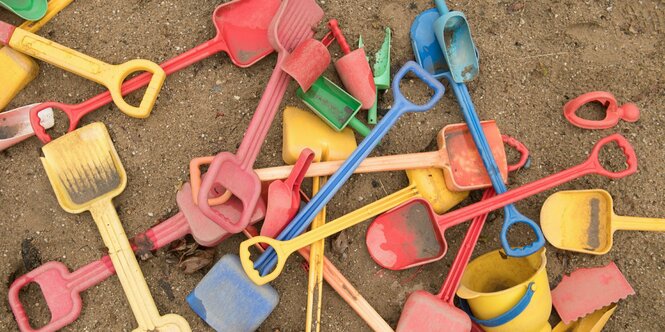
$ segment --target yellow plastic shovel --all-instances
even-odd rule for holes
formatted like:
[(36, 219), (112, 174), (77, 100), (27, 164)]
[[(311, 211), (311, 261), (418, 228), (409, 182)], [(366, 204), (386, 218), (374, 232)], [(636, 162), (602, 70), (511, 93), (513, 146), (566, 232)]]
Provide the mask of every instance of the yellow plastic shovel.
[(618, 304), (614, 303), (602, 308), (569, 324), (565, 324), (561, 322), (552, 329), (552, 332), (601, 332), (603, 328), (614, 312)]
[(174, 314), (160, 315), (136, 259), (113, 204), (111, 200), (125, 189), (127, 179), (126, 174), (106, 128), (103, 123), (93, 123), (61, 137), (44, 146), (42, 150), (44, 155), (41, 160), (60, 205), (66, 212), (79, 214), (84, 211), (90, 211), (96, 223), (118, 276), (139, 326), (133, 331), (191, 331), (187, 321), (182, 317)]
[[(0, 112), (4, 109), (19, 92), (37, 76), (39, 68), (37, 63), (30, 57), (14, 50), (9, 47), (3, 46), (0, 49), (0, 82), (4, 82), (1, 90), (0, 88)], [(46, 15), (37, 21), (27, 21), (20, 25), (19, 28), (35, 33), (45, 24), (49, 21), (59, 12), (70, 4), (74, 0), (49, 0)]]
[[(275, 279), (280, 274), (289, 255), (294, 251), (366, 220), (370, 219), (395, 207), (413, 198), (423, 198), (429, 201), (437, 213), (443, 213), (461, 202), (468, 196), (469, 192), (453, 192), (448, 189), (445, 183), (443, 173), (439, 168), (406, 170), (410, 182), (409, 186), (392, 194), (345, 215), (323, 226), (288, 241), (280, 241), (267, 237), (261, 236), (242, 242), (240, 248), (240, 257), (243, 268), (251, 280), (257, 284), (262, 285)], [(250, 257), (249, 247), (258, 243), (265, 243), (274, 248), (278, 257), (277, 265), (273, 271), (264, 276), (260, 276), (259, 272), (255, 270)]]
[[(108, 64), (20, 28), (15, 27), (7, 23), (0, 21), (0, 44), (5, 44), (17, 51), (49, 63), (53, 65), (103, 85), (108, 89), (116, 106), (124, 113), (134, 118), (144, 118), (149, 116), (166, 77), (165, 71), (157, 64), (148, 60), (138, 59), (131, 60), (119, 65)], [(124, 100), (122, 92), (122, 82), (133, 73), (142, 71), (151, 72), (152, 77), (140, 104), (138, 107), (130, 105)]]
[(617, 230), (658, 231), (665, 232), (665, 219), (618, 216), (613, 212), (613, 201), (611, 195), (606, 191), (598, 189), (591, 190), (563, 191), (551, 195), (545, 202), (542, 208), (540, 224), (546, 239), (554, 246), (560, 249), (597, 255), (606, 254), (611, 249), (613, 242), (613, 233)]
[[(356, 147), (355, 137), (353, 131), (347, 128), (340, 132), (333, 130), (312, 113), (293, 107), (287, 107), (283, 114), (283, 144), (282, 155), (285, 162), (291, 165), (295, 163), (301, 151), (308, 148), (315, 152), (315, 161), (343, 160), (353, 153)], [(308, 292), (306, 323), (306, 332), (320, 331), (320, 327), (323, 283), (324, 257), (324, 239), (312, 244), (310, 248)], [(325, 224), (326, 207), (312, 220), (311, 228), (315, 229)], [(316, 195), (320, 187), (324, 184), (327, 177), (313, 177), (312, 196)]]

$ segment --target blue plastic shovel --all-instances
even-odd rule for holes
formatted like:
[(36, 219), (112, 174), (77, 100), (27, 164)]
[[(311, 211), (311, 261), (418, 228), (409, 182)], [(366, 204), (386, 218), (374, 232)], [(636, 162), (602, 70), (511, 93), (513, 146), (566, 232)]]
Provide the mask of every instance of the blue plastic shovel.
[(478, 74), (479, 69), (478, 60), (475, 47), (467, 20), (464, 14), (458, 11), (449, 11), (444, 0), (434, 0), (440, 17), (433, 22), (433, 27), (436, 38), (443, 53), (445, 60), (455, 82), (462, 83), (473, 80)]
[[(276, 240), (289, 240), (299, 235), (305, 231), (313, 219), (330, 200), (353, 173), (353, 172), (378, 144), (388, 131), (403, 114), (410, 112), (423, 112), (432, 108), (443, 96), (445, 89), (441, 83), (425, 71), (415, 62), (409, 61), (397, 72), (392, 83), (394, 105), (370, 133), (358, 146), (339, 169), (310, 201), (296, 216), (292, 221), (278, 236)], [(433, 96), (424, 105), (416, 105), (405, 98), (400, 91), (400, 82), (408, 72), (412, 72), (433, 90)], [(273, 248), (269, 247), (255, 262), (254, 267), (264, 276), (274, 269), (278, 260)]]
[[(434, 8), (422, 13), (415, 19), (411, 29), (411, 35), (413, 50), (417, 60), (425, 70), (437, 78), (444, 78), (449, 81), (469, 129), (495, 190), (499, 195), (507, 190), (484, 133), (481, 128), (479, 119), (467, 88), (464, 84), (456, 83), (450, 71), (445, 70), (444, 56), (438, 48), (432, 46), (435, 39), (435, 32), (427, 28), (437, 20)], [(521, 214), (513, 204), (504, 206), (504, 222), (500, 236), (503, 248), (508, 255), (518, 257), (528, 256), (538, 251), (546, 243), (541, 230), (535, 222)], [(523, 247), (511, 247), (507, 238), (509, 227), (519, 223), (523, 223), (530, 227), (536, 235), (536, 241)]]

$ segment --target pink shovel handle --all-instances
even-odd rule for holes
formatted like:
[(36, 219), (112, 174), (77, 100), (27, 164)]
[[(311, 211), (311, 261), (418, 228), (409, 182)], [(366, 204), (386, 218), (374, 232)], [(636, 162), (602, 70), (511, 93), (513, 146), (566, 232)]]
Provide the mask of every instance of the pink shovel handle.
[(335, 19), (331, 19), (328, 24), (329, 28), (331, 31), (334, 37), (337, 41), (341, 49), (344, 54), (348, 54), (351, 52), (350, 47), (347, 42), (340, 28), (339, 29), (338, 21)]
[[(520, 200), (542, 192), (582, 176), (595, 173), (609, 178), (616, 179), (624, 177), (637, 172), (637, 158), (634, 149), (626, 139), (620, 134), (613, 134), (602, 139), (596, 143), (588, 159), (581, 164), (560, 172), (527, 184), (494, 197), (462, 208), (437, 217), (437, 222), (441, 227), (445, 227), (456, 224), (502, 207)], [(612, 142), (616, 143), (622, 151), (626, 159), (627, 168), (621, 171), (614, 172), (604, 168), (598, 159), (600, 151), (604, 146)]]
[(302, 150), (292, 170), (293, 170), (291, 174), (284, 183), (294, 191), (298, 192), (302, 182), (304, 179), (307, 172), (308, 168), (311, 164), (315, 155), (311, 149), (307, 148)]
[[(635, 122), (639, 120), (640, 114), (639, 108), (634, 103), (629, 103), (619, 106), (617, 100), (611, 93), (602, 91), (596, 91), (583, 94), (565, 104), (563, 108), (565, 116), (571, 124), (584, 129), (608, 129), (618, 124), (619, 119), (629, 122)], [(592, 102), (597, 102), (606, 107), (606, 115), (604, 119), (600, 120), (589, 120), (581, 118), (575, 113), (584, 105)]]
[[(82, 307), (80, 293), (91, 287), (95, 286), (116, 273), (109, 256), (104, 256), (98, 260), (84, 266), (71, 273), (64, 264), (54, 261), (48, 262), (16, 279), (9, 288), (8, 299), (20, 330), (26, 332), (36, 331), (41, 332), (57, 331), (71, 323), (79, 317)], [(132, 249), (137, 252), (137, 249), (153, 251), (163, 247), (173, 241), (190, 233), (190, 229), (183, 213), (180, 212), (174, 216), (132, 239)], [(31, 283), (38, 284), (51, 314), (51, 320), (46, 325), (34, 330), (30, 325), (28, 316), (19, 298), (19, 291)]]

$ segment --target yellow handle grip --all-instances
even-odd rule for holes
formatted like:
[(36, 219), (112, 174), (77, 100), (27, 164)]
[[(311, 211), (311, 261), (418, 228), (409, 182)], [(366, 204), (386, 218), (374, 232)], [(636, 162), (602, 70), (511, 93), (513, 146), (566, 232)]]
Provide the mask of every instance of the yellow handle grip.
[[(243, 241), (240, 246), (240, 250), (239, 254), (243, 268), (250, 279), (257, 285), (263, 285), (277, 278), (283, 269), (285, 263), (289, 255), (300, 248), (304, 247), (378, 215), (414, 197), (421, 197), (414, 184), (410, 186), (347, 214), (316, 229), (302, 234), (297, 237), (287, 241), (281, 241), (263, 236), (259, 236)], [(273, 247), (277, 256), (277, 263), (275, 269), (265, 276), (261, 276), (258, 271), (254, 269), (254, 263), (251, 261), (249, 247), (259, 243), (265, 243)]]
[(617, 216), (612, 217), (612, 228), (616, 230), (648, 231), (665, 232), (665, 219), (655, 218), (637, 217)]
[(185, 319), (177, 315), (172, 314), (160, 316), (147, 284), (116, 212), (110, 200), (103, 200), (91, 206), (90, 211), (97, 225), (103, 240), (109, 251), (109, 255), (139, 326), (133, 331), (192, 331)]
[(44, 25), (49, 22), (52, 18), (62, 10), (68, 6), (74, 0), (50, 0), (47, 6), (47, 10), (44, 16), (40, 19), (36, 21), (26, 21), (18, 27), (22, 29), (33, 33), (37, 31)]
[[(132, 60), (120, 65), (111, 65), (24, 30), (16, 28), (8, 45), (21, 52), (103, 85), (109, 90), (115, 104), (124, 113), (135, 118), (144, 118), (149, 116), (166, 77), (164, 70), (158, 65), (147, 60)], [(134, 72), (146, 71), (153, 74), (139, 107), (129, 105), (123, 98), (121, 87), (124, 79)]]

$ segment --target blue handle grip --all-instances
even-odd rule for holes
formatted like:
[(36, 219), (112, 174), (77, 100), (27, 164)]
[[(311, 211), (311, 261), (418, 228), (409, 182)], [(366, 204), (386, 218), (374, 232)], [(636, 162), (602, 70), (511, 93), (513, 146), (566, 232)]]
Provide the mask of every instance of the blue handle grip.
[[(534, 253), (544, 246), (545, 240), (540, 227), (532, 220), (519, 213), (513, 204), (509, 204), (504, 207), (504, 223), (500, 235), (502, 246), (507, 255), (515, 257), (524, 257)], [(499, 170), (484, 133), (479, 119), (467, 88), (465, 84), (455, 82), (450, 72), (446, 72), (443, 76), (448, 80), (459, 103), (462, 113), (494, 188), (498, 195), (507, 191)], [(507, 238), (508, 234), (509, 228), (518, 223), (523, 223), (532, 229), (536, 236), (536, 240), (530, 244), (523, 247), (511, 247)]]
[[(292, 239), (305, 231), (315, 217), (348, 179), (359, 165), (372, 151), (390, 129), (405, 112), (423, 112), (433, 108), (442, 97), (445, 91), (444, 86), (436, 79), (430, 75), (415, 62), (409, 61), (397, 72), (392, 83), (392, 88), (394, 99), (393, 106), (377, 125), (373, 129), (370, 133), (358, 146), (337, 171), (329, 179), (321, 189), (276, 238), (281, 241)], [(420, 105), (414, 104), (404, 97), (400, 90), (400, 82), (409, 71), (413, 73), (433, 90), (434, 94), (427, 103)], [(277, 262), (277, 258), (273, 248), (269, 247), (255, 262), (254, 267), (260, 270), (262, 276), (273, 270)]]
[(483, 320), (476, 318), (472, 313), (468, 305), (467, 301), (463, 300), (460, 301), (460, 308), (465, 311), (472, 320), (477, 323), (484, 326), (489, 327), (496, 327), (505, 324), (509, 322), (520, 314), (526, 309), (530, 302), (535, 292), (534, 288), (534, 282), (530, 282), (527, 286), (527, 290), (521, 299), (519, 300), (517, 304), (504, 313), (496, 317), (491, 319)]

